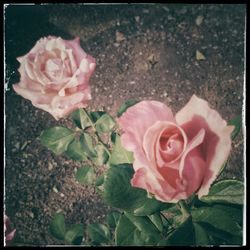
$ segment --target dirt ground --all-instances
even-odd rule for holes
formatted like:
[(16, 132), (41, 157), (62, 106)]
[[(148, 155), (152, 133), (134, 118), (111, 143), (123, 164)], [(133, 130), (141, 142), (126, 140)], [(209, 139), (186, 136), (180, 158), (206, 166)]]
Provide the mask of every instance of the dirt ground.
[[(41, 144), (36, 139), (44, 129), (57, 125), (71, 126), (70, 119), (62, 119), (58, 122), (49, 114), (32, 106), (30, 102), (15, 94), (11, 85), (19, 81), (17, 57), (27, 53), (39, 38), (50, 35), (60, 36), (65, 39), (72, 39), (78, 35), (81, 39), (81, 44), (85, 51), (96, 58), (97, 66), (94, 74), (90, 81), (93, 99), (90, 104), (90, 109), (96, 110), (102, 108), (114, 115), (121, 104), (128, 99), (147, 100), (152, 99), (161, 101), (170, 106), (175, 113), (190, 99), (193, 94), (206, 99), (227, 121), (242, 113), (244, 73), (244, 49), (245, 5), (240, 5), (152, 4), (92, 5), (10, 5), (5, 8), (5, 64), (6, 68), (5, 89), (5, 199), (6, 212), (17, 230), (16, 245), (52, 245), (61, 243), (48, 234), (48, 226), (55, 211), (61, 209), (65, 215), (67, 223), (81, 223), (102, 222), (109, 207), (104, 204), (94, 188), (82, 186), (74, 181), (74, 169), (81, 165), (62, 156), (56, 156)], [(243, 138), (242, 133), (233, 143), (227, 167), (222, 177), (243, 179)], [(197, 50), (205, 56), (204, 60), (197, 60), (196, 55)]]

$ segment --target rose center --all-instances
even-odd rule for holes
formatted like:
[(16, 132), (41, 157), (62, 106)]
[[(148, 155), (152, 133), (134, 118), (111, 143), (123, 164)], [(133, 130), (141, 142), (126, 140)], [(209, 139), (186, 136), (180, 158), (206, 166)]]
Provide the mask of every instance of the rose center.
[(181, 153), (183, 146), (183, 141), (180, 139), (178, 134), (175, 134), (169, 137), (164, 137), (160, 139), (160, 143), (162, 151), (164, 151), (168, 154), (173, 155), (179, 155), (177, 154)]
[(46, 74), (52, 79), (59, 79), (62, 75), (63, 72), (62, 71), (63, 68), (62, 63), (63, 65), (62, 60), (58, 59), (60, 58), (56, 58), (54, 59), (50, 59), (46, 62), (45, 69)]
[(183, 139), (182, 134), (177, 131), (165, 131), (162, 135), (159, 142), (160, 142), (160, 152), (163, 159), (168, 162), (173, 161), (179, 157), (179, 156), (183, 151), (184, 142)]

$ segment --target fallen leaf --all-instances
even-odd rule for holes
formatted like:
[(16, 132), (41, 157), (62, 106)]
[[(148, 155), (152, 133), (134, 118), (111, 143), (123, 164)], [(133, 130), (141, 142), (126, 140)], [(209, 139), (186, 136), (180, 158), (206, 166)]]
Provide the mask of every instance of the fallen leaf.
[(118, 31), (116, 31), (116, 42), (118, 42), (118, 43), (126, 39), (123, 33), (122, 33)]
[(196, 50), (196, 60), (205, 60), (206, 59), (204, 55), (198, 50)]
[(55, 193), (58, 193), (58, 189), (54, 186), (52, 189)]
[(151, 65), (155, 65), (158, 61), (155, 56), (155, 54), (151, 54), (147, 59), (147, 60)]

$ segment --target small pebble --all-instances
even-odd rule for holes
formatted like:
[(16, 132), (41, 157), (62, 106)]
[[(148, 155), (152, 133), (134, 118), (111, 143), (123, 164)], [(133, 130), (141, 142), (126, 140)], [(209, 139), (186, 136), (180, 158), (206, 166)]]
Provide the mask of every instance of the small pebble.
[(199, 26), (202, 24), (204, 17), (202, 16), (198, 16), (195, 21), (196, 25)]
[(48, 169), (50, 172), (53, 168), (53, 166), (51, 162), (49, 162), (48, 165)]
[(140, 17), (139, 16), (135, 16), (135, 19), (138, 24), (140, 21)]

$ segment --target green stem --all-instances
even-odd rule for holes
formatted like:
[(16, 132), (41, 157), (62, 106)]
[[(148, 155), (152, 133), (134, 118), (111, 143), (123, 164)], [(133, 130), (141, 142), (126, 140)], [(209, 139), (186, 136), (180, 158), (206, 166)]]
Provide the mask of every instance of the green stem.
[(169, 225), (172, 225), (167, 217), (161, 212), (160, 211), (161, 216), (167, 221)]
[(88, 112), (83, 108), (83, 110), (88, 118), (92, 128), (93, 128), (94, 132), (95, 135), (100, 143), (101, 143), (108, 154), (110, 159), (111, 155), (111, 154), (109, 150), (105, 144), (100, 137), (96, 130), (94, 123), (93, 123), (91, 118)]
[(185, 201), (184, 200), (180, 200), (177, 204), (178, 204), (180, 210), (183, 216), (183, 217), (187, 217), (190, 216), (190, 211), (189, 213), (188, 207)]

